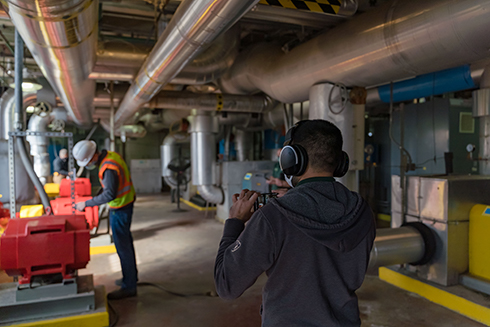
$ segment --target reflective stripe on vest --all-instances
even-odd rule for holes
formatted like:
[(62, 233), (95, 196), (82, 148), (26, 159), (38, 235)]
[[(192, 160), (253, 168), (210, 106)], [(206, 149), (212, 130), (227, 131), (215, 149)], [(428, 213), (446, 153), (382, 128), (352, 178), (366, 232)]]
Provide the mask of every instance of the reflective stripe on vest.
[(108, 203), (110, 208), (115, 209), (123, 207), (133, 202), (135, 197), (135, 193), (134, 189), (127, 166), (123, 159), (120, 156), (120, 155), (114, 152), (108, 151), (106, 157), (104, 158), (99, 166), (99, 179), (103, 188), (103, 176), (104, 172), (108, 169), (116, 171), (118, 176), (118, 186), (116, 198)]

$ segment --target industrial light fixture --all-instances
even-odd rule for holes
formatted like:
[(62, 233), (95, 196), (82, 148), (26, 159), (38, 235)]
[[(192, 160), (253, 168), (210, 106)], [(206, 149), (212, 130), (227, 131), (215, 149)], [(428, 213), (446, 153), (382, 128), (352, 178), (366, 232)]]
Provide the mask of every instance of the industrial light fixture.
[[(29, 79), (31, 78), (24, 80), (22, 83), (22, 88), (23, 92), (30, 93), (32, 93), (42, 89), (43, 86), (33, 79)], [(15, 82), (11, 83), (9, 85), (11, 88), (15, 88)]]
[[(39, 83), (37, 81), (32, 75), (30, 71), (26, 68), (24, 68), (23, 71), (23, 77), (22, 88), (23, 92), (28, 93), (33, 93), (43, 88), (43, 86)], [(9, 82), (9, 87), (15, 89), (15, 80), (10, 83)], [(14, 74), (14, 72), (10, 71), (11, 74)]]

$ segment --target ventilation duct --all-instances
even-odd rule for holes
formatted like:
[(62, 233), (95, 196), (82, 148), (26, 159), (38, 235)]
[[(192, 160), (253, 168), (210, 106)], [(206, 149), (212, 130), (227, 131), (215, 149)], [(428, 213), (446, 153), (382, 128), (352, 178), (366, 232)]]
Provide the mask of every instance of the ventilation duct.
[(191, 117), (191, 157), (192, 179), (193, 185), (197, 186), (199, 193), (207, 202), (219, 204), (224, 203), (224, 195), (222, 189), (214, 184), (215, 179), (216, 149), (216, 136), (218, 129), (217, 120), (215, 116), (207, 115), (201, 111), (199, 114)]
[(259, 0), (185, 0), (178, 8), (169, 24), (158, 40), (121, 103), (115, 117), (115, 127), (121, 126), (158, 92), (163, 86), (171, 81), (182, 69), (189, 62), (223, 32), (229, 28), (251, 8)]
[(235, 94), (251, 93), (262, 91), (275, 99), (285, 103), (292, 103), (308, 99), (309, 88), (315, 84), (323, 82), (343, 83), (348, 86), (357, 86), (368, 87), (475, 62), (488, 57), (490, 42), (488, 11), (490, 13), (490, 1), (482, 0), (454, 1), (450, 0), (432, 1), (421, 0), (405, 1), (394, 0), (344, 23), (309, 41), (293, 49), (286, 54), (282, 52), (279, 46), (271, 44), (260, 44), (246, 51), (239, 56), (230, 70), (220, 82), (223, 92)]
[(68, 0), (61, 3), (57, 0), (46, 0), (42, 1), (30, 0), (7, 0), (9, 6), (8, 10), (12, 21), (24, 40), (39, 67), (63, 103), (66, 109), (76, 124), (87, 126), (92, 124), (92, 105), (94, 97), (95, 83), (87, 78), (95, 62), (98, 24), (98, 0)]

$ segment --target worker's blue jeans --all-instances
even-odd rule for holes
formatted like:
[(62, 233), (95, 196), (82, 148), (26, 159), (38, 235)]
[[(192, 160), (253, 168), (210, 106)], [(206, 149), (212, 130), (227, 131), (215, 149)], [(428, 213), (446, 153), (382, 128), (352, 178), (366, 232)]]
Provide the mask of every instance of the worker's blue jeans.
[(130, 229), (133, 212), (133, 203), (120, 209), (114, 210), (110, 210), (109, 216), (115, 245), (118, 255), (120, 259), (123, 277), (121, 288), (135, 291), (137, 282), (137, 272), (134, 247), (132, 235)]

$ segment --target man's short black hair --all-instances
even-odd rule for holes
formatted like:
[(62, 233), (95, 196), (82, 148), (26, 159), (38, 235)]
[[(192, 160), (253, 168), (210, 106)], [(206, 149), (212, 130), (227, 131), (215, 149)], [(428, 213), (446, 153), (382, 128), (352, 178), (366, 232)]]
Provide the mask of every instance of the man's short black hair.
[(294, 132), (292, 143), (294, 144), (298, 144), (304, 147), (308, 155), (310, 167), (315, 170), (333, 172), (339, 164), (341, 157), (343, 142), (341, 131), (332, 123), (325, 120), (318, 119), (316, 120), (306, 120), (301, 122)]

